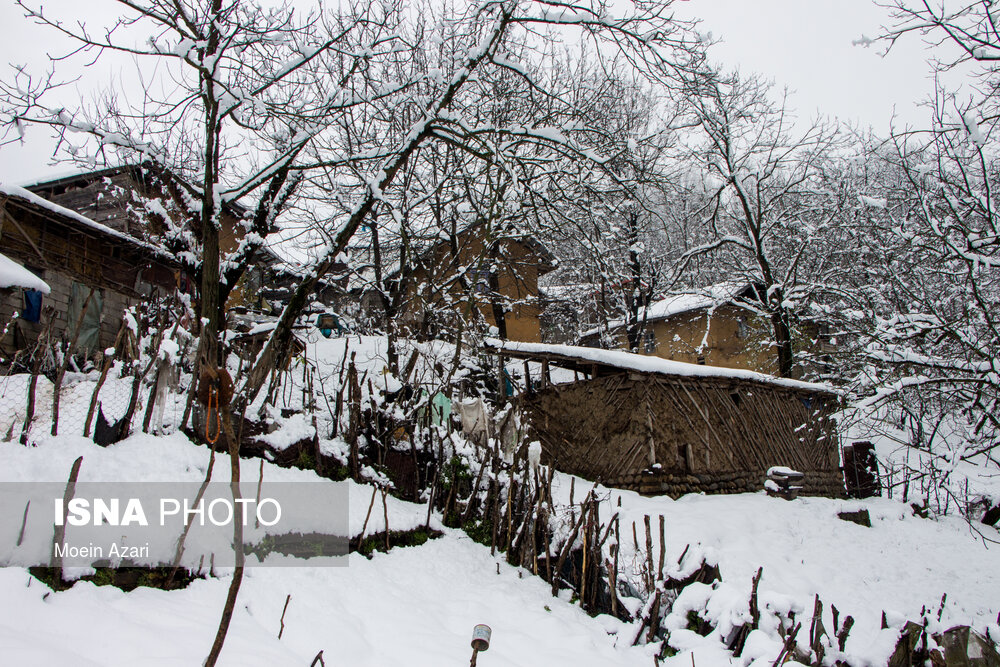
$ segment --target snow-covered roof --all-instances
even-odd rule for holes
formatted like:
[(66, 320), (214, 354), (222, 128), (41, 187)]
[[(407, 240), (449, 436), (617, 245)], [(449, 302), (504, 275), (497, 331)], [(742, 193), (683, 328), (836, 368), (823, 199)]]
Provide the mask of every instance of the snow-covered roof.
[[(153, 172), (162, 178), (168, 179), (178, 184), (182, 189), (200, 197), (203, 190), (197, 184), (182, 180), (174, 174), (150, 162), (126, 163), (116, 166), (107, 167), (96, 171), (78, 170), (54, 172), (42, 180), (34, 179), (20, 187), (33, 191), (39, 190), (44, 191), (73, 182), (82, 181), (93, 182), (106, 177), (113, 176), (123, 173), (131, 172), (137, 176), (142, 172)], [(224, 205), (235, 217), (243, 217), (248, 208), (238, 200), (227, 200)]]
[(691, 292), (672, 295), (653, 303), (648, 307), (646, 315), (649, 321), (665, 319), (675, 315), (696, 310), (709, 308), (732, 302), (751, 286), (747, 282), (730, 281), (716, 284)]
[(542, 344), (507, 341), (489, 338), (483, 342), (487, 348), (521, 358), (547, 358), (550, 362), (558, 364), (563, 363), (571, 367), (585, 367), (591, 365), (648, 373), (675, 376), (723, 378), (744, 380), (812, 392), (840, 394), (829, 385), (782, 378), (747, 370), (692, 364), (622, 351), (554, 344)]
[[(735, 302), (749, 290), (753, 290), (752, 285), (746, 282), (731, 281), (719, 283), (688, 292), (671, 295), (651, 304), (646, 312), (640, 310), (637, 316), (637, 321), (642, 322), (644, 318), (649, 322), (667, 319), (676, 315), (703, 309), (708, 309)], [(580, 340), (605, 331), (613, 331), (624, 326), (625, 320), (621, 318), (610, 320), (603, 327), (599, 326), (586, 330), (579, 335)]]
[(173, 260), (173, 256), (158, 246), (148, 243), (90, 219), (68, 208), (59, 205), (35, 194), (21, 187), (0, 183), (0, 194), (20, 200), (100, 233), (119, 239), (145, 251), (166, 259)]
[(5, 288), (18, 287), (37, 290), (45, 294), (50, 294), (51, 290), (48, 284), (17, 262), (0, 253), (0, 288)]

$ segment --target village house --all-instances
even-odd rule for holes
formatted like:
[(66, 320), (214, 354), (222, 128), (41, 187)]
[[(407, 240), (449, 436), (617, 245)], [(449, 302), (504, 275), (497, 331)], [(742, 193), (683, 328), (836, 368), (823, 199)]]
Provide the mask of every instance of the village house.
[[(50, 334), (54, 340), (77, 338), (77, 350), (86, 354), (112, 345), (127, 306), (141, 300), (147, 300), (156, 293), (168, 293), (176, 287), (176, 263), (170, 254), (159, 247), (86, 217), (22, 188), (0, 184), (0, 252), (21, 265), (49, 286), (49, 292), (27, 285), (5, 289), (2, 294), (4, 313), (20, 313), (0, 343), (5, 353), (26, 347), (36, 340), (43, 326), (42, 313), (51, 306), (53, 315)], [(82, 324), (77, 336), (76, 327), (78, 321)]]
[[(193, 227), (200, 214), (201, 204), (197, 190), (149, 162), (140, 164), (132, 164), (70, 175), (25, 186), (26, 190), (114, 230), (143, 241), (165, 247), (168, 221)], [(227, 202), (222, 212), (220, 227), (220, 247), (227, 253), (236, 248), (243, 234), (239, 222), (247, 210), (236, 202)]]
[(519, 359), (536, 367), (527, 374), (510, 373), (519, 392), (513, 400), (528, 425), (528, 437), (542, 443), (542, 462), (563, 471), (616, 488), (631, 489), (645, 494), (730, 493), (760, 491), (771, 467), (786, 467), (803, 473), (802, 494), (844, 496), (837, 432), (832, 416), (840, 407), (840, 395), (823, 385), (773, 377), (751, 371), (697, 365), (624, 352), (562, 345), (543, 345), (489, 340), (486, 349), (500, 357), (500, 366), (507, 367), (507, 360)]
[[(121, 244), (141, 250), (141, 255), (113, 251), (139, 271), (148, 265), (160, 265), (161, 270), (153, 282), (162, 295), (175, 289), (195, 295), (197, 291), (196, 278), (188, 275), (172, 250), (170, 230), (185, 229), (190, 233), (197, 233), (200, 205), (196, 189), (148, 162), (75, 174), (34, 184), (17, 191), (21, 200), (29, 198), (49, 214), (69, 225), (83, 226), (91, 232), (106, 236), (109, 249)], [(234, 312), (255, 312), (267, 315), (277, 311), (300, 278), (295, 269), (265, 246), (229, 295), (226, 306)], [(147, 284), (131, 291), (119, 284), (115, 286), (112, 302), (104, 303), (104, 285), (96, 293), (97, 309), (88, 308), (87, 327), (92, 328), (91, 319), (102, 320), (101, 340), (113, 339), (125, 303), (135, 299), (137, 294), (146, 299), (153, 293)], [(244, 233), (242, 222), (248, 211), (236, 202), (227, 202), (222, 211), (220, 229), (220, 247), (226, 253), (237, 248)], [(42, 261), (37, 252), (23, 260), (32, 268), (41, 270), (42, 263), (49, 276), (73, 263)], [(322, 303), (333, 303), (338, 287), (334, 280), (320, 281), (315, 298)], [(57, 318), (66, 319), (66, 313), (78, 311), (70, 298), (60, 300), (61, 286), (56, 287), (53, 303)], [(63, 282), (94, 286), (96, 281), (81, 278), (79, 269), (66, 273)], [(39, 217), (23, 220), (24, 234), (38, 236)], [(22, 319), (17, 333), (26, 328), (38, 330)], [(7, 301), (21, 302), (21, 296), (8, 296)], [(233, 325), (239, 327), (241, 320), (234, 316)], [(100, 259), (92, 250), (87, 258)], [(66, 326), (60, 322), (56, 329), (63, 330)], [(19, 233), (11, 222), (12, 234)], [(23, 216), (23, 207), (14, 212)], [(90, 346), (83, 343), (82, 349), (89, 350)]]
[[(650, 304), (646, 311), (639, 313), (639, 322), (646, 321), (639, 352), (669, 360), (718, 367), (749, 370), (775, 375), (778, 370), (777, 350), (770, 342), (773, 334), (769, 320), (760, 313), (763, 288), (744, 282), (723, 282), (689, 293), (673, 295)], [(801, 320), (797, 325), (799, 335), (792, 343), (799, 349), (807, 349), (820, 355), (830, 352), (832, 348), (829, 336), (825, 335), (819, 323)], [(603, 329), (592, 330), (582, 336), (580, 343), (589, 346), (598, 346), (601, 336), (610, 336), (623, 348), (627, 347), (623, 322), (614, 319)], [(795, 377), (801, 376), (803, 368), (795, 368)]]
[[(197, 233), (200, 206), (197, 190), (148, 162), (65, 176), (20, 188), (4, 186), (4, 217), (0, 249), (51, 283), (53, 291), (43, 304), (55, 310), (54, 334), (69, 339), (83, 301), (89, 299), (77, 348), (85, 353), (112, 344), (125, 307), (136, 300), (179, 291), (197, 295), (196, 277), (187, 274), (171, 241), (171, 229)], [(285, 262), (264, 247), (228, 297), (227, 308), (271, 313), (297, 281)], [(23, 294), (4, 294), (4, 304), (24, 313), (4, 342), (4, 349), (20, 348), (34, 340), (42, 328), (37, 316), (41, 308), (26, 308)], [(244, 233), (242, 222), (248, 211), (236, 202), (227, 202), (221, 214), (220, 245), (225, 253), (236, 249)], [(321, 283), (317, 296), (329, 298), (329, 281)], [(40, 298), (33, 293), (27, 297), (36, 305)]]
[[(526, 234), (500, 231), (481, 223), (467, 226), (449, 239), (433, 238), (412, 260), (404, 281), (397, 258), (386, 261), (385, 274), (389, 293), (405, 283), (405, 296), (401, 299), (396, 321), (406, 331), (414, 335), (435, 337), (457, 329), (462, 319), (467, 327), (481, 324), (494, 329), (500, 338), (530, 342), (541, 342), (542, 333), (538, 278), (555, 267), (555, 258), (540, 242)], [(378, 290), (372, 289), (374, 281), (371, 269), (361, 268), (363, 281), (355, 281), (360, 287), (360, 311), (376, 320), (385, 315)], [(393, 249), (382, 250), (384, 255), (393, 257)]]
[[(32, 193), (114, 230), (171, 252), (170, 228), (181, 229), (197, 234), (201, 206), (197, 190), (153, 164), (147, 162), (70, 175), (26, 186)], [(246, 208), (235, 202), (227, 202), (220, 217), (219, 248), (228, 253), (236, 249), (244, 233), (241, 221), (247, 214)], [(229, 306), (251, 305), (260, 298), (259, 286), (245, 283), (266, 270), (266, 263), (257, 274), (250, 272), (233, 291), (228, 302)], [(182, 269), (177, 278), (183, 289), (187, 290), (189, 277)]]

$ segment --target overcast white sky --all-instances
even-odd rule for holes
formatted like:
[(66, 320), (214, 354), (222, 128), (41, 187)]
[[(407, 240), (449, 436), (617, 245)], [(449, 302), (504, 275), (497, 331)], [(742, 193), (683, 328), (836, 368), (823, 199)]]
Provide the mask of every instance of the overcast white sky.
[[(790, 103), (800, 118), (828, 115), (874, 127), (877, 131), (885, 133), (895, 112), (898, 124), (926, 125), (926, 113), (915, 105), (927, 97), (931, 89), (925, 50), (916, 38), (905, 43), (887, 57), (880, 57), (880, 46), (865, 48), (852, 46), (852, 41), (864, 35), (875, 36), (888, 17), (869, 0), (679, 0), (675, 6), (681, 16), (703, 18), (702, 29), (723, 41), (713, 48), (713, 60), (746, 72), (755, 72), (772, 79), (778, 88), (787, 86), (792, 92)], [(46, 66), (46, 51), (59, 51), (59, 43), (49, 30), (30, 24), (10, 1), (0, 3), (0, 67), (10, 63), (26, 64), (40, 69)], [(49, 165), (53, 145), (42, 128), (26, 134), (25, 146), (10, 145), (0, 149), (0, 181), (22, 185), (67, 171), (70, 167)], [(52, 14), (107, 15), (113, 3), (96, 0), (51, 0), (44, 5)], [(90, 73), (89, 79), (113, 83), (116, 73), (105, 69)], [(81, 83), (80, 95), (87, 96), (89, 84)]]
[(723, 41), (713, 48), (715, 61), (745, 72), (755, 72), (773, 80), (778, 88), (787, 86), (792, 92), (791, 103), (801, 117), (825, 115), (869, 125), (886, 133), (895, 110), (898, 124), (924, 124), (928, 114), (916, 105), (928, 97), (932, 87), (923, 44), (915, 38), (899, 43), (887, 57), (882, 57), (883, 45), (877, 44), (868, 48), (851, 45), (863, 35), (874, 38), (889, 21), (886, 11), (869, 0), (681, 0), (676, 5), (680, 15), (702, 18), (702, 30)]

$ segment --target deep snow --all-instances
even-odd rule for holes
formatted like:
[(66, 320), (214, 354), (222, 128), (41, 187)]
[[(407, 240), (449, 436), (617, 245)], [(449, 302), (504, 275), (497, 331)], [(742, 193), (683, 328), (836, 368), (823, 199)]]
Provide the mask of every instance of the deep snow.
[[(626, 577), (640, 570), (632, 539), (632, 522), (642, 545), (644, 514), (652, 518), (654, 551), (659, 550), (658, 516), (665, 516), (667, 571), (679, 571), (704, 557), (720, 566), (722, 584), (687, 588), (666, 623), (675, 627), (670, 641), (682, 651), (663, 664), (695, 665), (771, 665), (778, 649), (774, 627), (764, 623), (751, 637), (743, 657), (735, 659), (722, 649), (718, 636), (701, 637), (683, 628), (689, 608), (725, 629), (746, 619), (752, 575), (761, 567), (760, 600), (769, 612), (795, 610), (801, 620), (810, 617), (814, 595), (857, 619), (846, 648), (853, 665), (884, 664), (904, 620), (917, 620), (924, 605), (936, 611), (943, 592), (948, 594), (940, 626), (966, 622), (998, 638), (1000, 547), (996, 529), (982, 527), (982, 537), (956, 517), (921, 519), (899, 500), (848, 501), (806, 497), (789, 502), (758, 494), (645, 498), (633, 493), (596, 487), (603, 522), (608, 520), (621, 502), (621, 564)], [(459, 531), (445, 529), (436, 516), (430, 522), (445, 535), (420, 547), (398, 548), (369, 560), (353, 554), (348, 567), (248, 568), (220, 665), (307, 665), (321, 649), (328, 665), (467, 664), (472, 627), (479, 622), (493, 626), (493, 643), (478, 665), (650, 665), (653, 647), (630, 647), (637, 628), (606, 616), (590, 618), (567, 598), (553, 598), (545, 581), (511, 567)], [(185, 590), (167, 592), (140, 588), (130, 593), (82, 582), (67, 591), (54, 594), (20, 567), (0, 568), (0, 665), (199, 665), (211, 645), (229, 578), (197, 580)], [(157, 436), (138, 434), (108, 448), (99, 447), (68, 422), (58, 438), (47, 435), (51, 386), (40, 380), (38, 418), (29, 448), (12, 441), (0, 443), (0, 481), (65, 481), (73, 461), (83, 455), (80, 481), (201, 481), (210, 453), (180, 434)], [(398, 380), (385, 373), (385, 339), (370, 337), (326, 340), (310, 333), (310, 358), (317, 364), (316, 381), (328, 389), (336, 382), (345, 349), (356, 354), (364, 394), (395, 388)], [(351, 535), (360, 534), (374, 489), (373, 485), (323, 481), (348, 488)], [(424, 524), (427, 506), (387, 498), (390, 530), (404, 530)], [(92, 380), (82, 375), (69, 378), (62, 400), (66, 415), (85, 409)], [(271, 438), (278, 447), (312, 430), (309, 421), (281, 417)], [(317, 483), (313, 473), (263, 463), (265, 481)], [(568, 515), (571, 477), (556, 473), (553, 491), (556, 515)], [(838, 511), (868, 508), (874, 526), (867, 528), (837, 518)], [(415, 374), (430, 392), (441, 382), (431, 363), (420, 363)], [(256, 484), (260, 460), (243, 460), (240, 465), (245, 486)], [(377, 498), (365, 534), (385, 530), (381, 500)], [(453, 348), (426, 344), (421, 353), (450, 363)], [(320, 419), (321, 445), (326, 452), (342, 452), (343, 440), (325, 439), (326, 427)], [(23, 381), (11, 377), (2, 385), (8, 398), (23, 396)], [(574, 499), (578, 504), (594, 485), (576, 477)], [(293, 386), (280, 397), (292, 408), (301, 403), (301, 392)], [(216, 481), (228, 481), (228, 459), (216, 460)], [(291, 593), (282, 640), (277, 639), (282, 606)], [(180, 415), (176, 403), (165, 411), (168, 425)], [(891, 629), (878, 629), (884, 610)], [(1, 426), (23, 418), (12, 414)]]

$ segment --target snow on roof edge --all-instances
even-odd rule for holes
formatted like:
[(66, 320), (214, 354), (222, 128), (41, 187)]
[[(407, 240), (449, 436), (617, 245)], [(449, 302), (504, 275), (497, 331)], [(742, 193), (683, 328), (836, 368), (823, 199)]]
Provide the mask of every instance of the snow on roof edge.
[(49, 285), (18, 262), (0, 253), (0, 288), (20, 287), (39, 291), (45, 294), (51, 294), (51, 289)]
[(136, 238), (90, 219), (72, 210), (50, 201), (31, 192), (21, 187), (0, 182), (0, 194), (4, 194), (21, 199), (61, 216), (78, 222), (97, 231), (120, 239), (163, 257), (174, 259), (171, 255), (161, 248)]
[(753, 371), (712, 366), (692, 364), (622, 351), (554, 344), (525, 343), (488, 338), (484, 342), (487, 347), (513, 353), (540, 354), (551, 353), (632, 371), (678, 376), (729, 378), (746, 380), (812, 392), (820, 392), (839, 395), (843, 393), (829, 385), (777, 377)]

